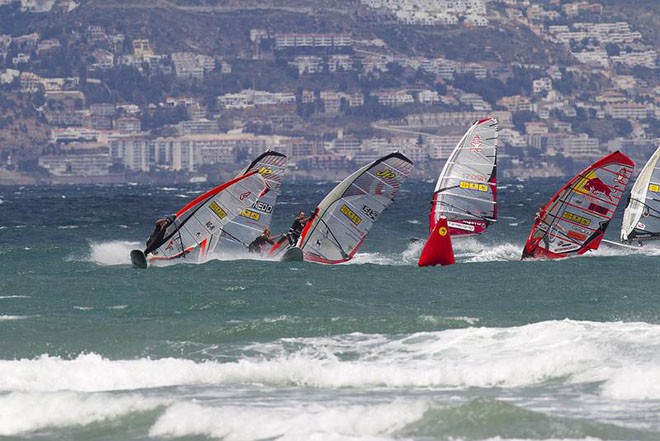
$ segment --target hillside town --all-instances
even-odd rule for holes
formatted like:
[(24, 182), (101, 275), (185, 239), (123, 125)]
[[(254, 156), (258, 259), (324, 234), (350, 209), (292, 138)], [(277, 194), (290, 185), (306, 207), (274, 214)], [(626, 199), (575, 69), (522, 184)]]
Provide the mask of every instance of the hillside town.
[[(187, 48), (177, 42), (164, 42), (148, 29), (114, 23), (106, 18), (95, 20), (96, 2), (57, 0), (0, 0), (0, 49), (0, 184), (61, 183), (103, 183), (218, 180), (218, 176), (235, 172), (250, 158), (270, 148), (288, 155), (293, 176), (334, 177), (392, 151), (401, 151), (415, 163), (417, 176), (434, 177), (466, 129), (475, 120), (491, 115), (499, 120), (499, 171), (504, 177), (557, 176), (568, 174), (610, 151), (622, 149), (642, 163), (660, 144), (660, 82), (657, 41), (600, 3), (590, 1), (464, 0), (347, 0), (342, 2), (347, 19), (342, 21), (320, 7), (295, 15), (302, 24), (277, 25), (275, 20), (256, 27), (247, 20), (243, 32), (218, 31), (219, 38), (229, 35), (226, 50), (209, 51), (186, 37)], [(212, 3), (166, 2), (173, 13), (196, 14), (203, 6), (214, 14)], [(228, 1), (225, 10), (241, 9)], [(429, 38), (409, 42), (429, 32)]]

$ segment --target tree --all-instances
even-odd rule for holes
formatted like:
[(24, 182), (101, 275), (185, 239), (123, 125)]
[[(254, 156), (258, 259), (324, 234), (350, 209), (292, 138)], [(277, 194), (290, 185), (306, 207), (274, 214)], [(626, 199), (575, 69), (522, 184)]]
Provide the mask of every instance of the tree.
[(32, 99), (32, 103), (35, 107), (39, 108), (43, 106), (46, 102), (44, 91), (40, 89), (40, 90), (33, 94)]
[(143, 130), (149, 130), (158, 128), (167, 125), (172, 125), (188, 119), (188, 115), (185, 106), (180, 105), (173, 108), (163, 108), (159, 107), (152, 112), (145, 112), (142, 117), (141, 121)]
[(536, 115), (532, 112), (526, 111), (519, 112), (513, 113), (512, 117), (512, 121), (517, 131), (524, 133), (525, 131), (525, 123), (536, 120)]
[(605, 48), (606, 51), (608, 56), (619, 56), (620, 54), (620, 48), (617, 44), (613, 43), (606, 43)]

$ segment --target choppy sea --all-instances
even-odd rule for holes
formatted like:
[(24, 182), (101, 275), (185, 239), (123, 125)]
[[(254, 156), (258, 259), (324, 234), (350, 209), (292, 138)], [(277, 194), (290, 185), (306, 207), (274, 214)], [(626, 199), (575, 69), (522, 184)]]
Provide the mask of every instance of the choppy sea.
[[(586, 256), (556, 261), (519, 261), (535, 210), (563, 184), (563, 180), (531, 180), (499, 183), (500, 219), (483, 237), (454, 241), (458, 264), (443, 268), (417, 268), (416, 261), (422, 245), (409, 239), (426, 236), (432, 182), (408, 181), (392, 206), (383, 213), (352, 263), (330, 266), (311, 263), (282, 263), (220, 253), (204, 264), (179, 263), (142, 270), (131, 268), (128, 252), (143, 245), (156, 217), (174, 212), (206, 188), (198, 185), (167, 187), (130, 185), (112, 186), (0, 187), (0, 437), (7, 439), (96, 440), (205, 439), (242, 440), (589, 440), (660, 440), (660, 243), (635, 250), (606, 246)], [(286, 230), (297, 210), (311, 210), (335, 184), (331, 182), (286, 183), (275, 213), (274, 232)], [(617, 239), (622, 214), (618, 212), (608, 232), (608, 239)]]

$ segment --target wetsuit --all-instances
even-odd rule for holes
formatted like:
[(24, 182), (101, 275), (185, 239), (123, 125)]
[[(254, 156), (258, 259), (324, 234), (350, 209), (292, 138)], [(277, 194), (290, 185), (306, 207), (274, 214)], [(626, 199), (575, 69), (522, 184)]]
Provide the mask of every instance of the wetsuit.
[(274, 244), (274, 240), (270, 239), (270, 238), (263, 235), (258, 236), (253, 242), (250, 243), (248, 247), (248, 251), (251, 253), (261, 253), (265, 244), (269, 243), (270, 244)]
[(294, 246), (301, 234), (305, 224), (304, 222), (297, 218), (294, 221), (287, 234), (287, 237), (291, 246)]
[(145, 255), (153, 251), (159, 247), (163, 243), (165, 234), (168, 226), (173, 222), (173, 218), (165, 218), (157, 221), (154, 231), (146, 241), (146, 248), (144, 251)]

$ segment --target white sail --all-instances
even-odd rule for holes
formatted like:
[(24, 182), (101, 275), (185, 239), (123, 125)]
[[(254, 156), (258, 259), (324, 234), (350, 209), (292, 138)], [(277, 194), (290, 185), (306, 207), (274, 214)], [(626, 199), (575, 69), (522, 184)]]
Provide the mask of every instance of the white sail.
[(244, 208), (239, 215), (229, 222), (224, 228), (220, 238), (222, 242), (219, 246), (223, 248), (237, 246), (241, 249), (247, 248), (250, 243), (263, 232), (265, 228), (270, 227), (271, 222), (277, 198), (281, 190), (282, 179), (288, 160), (284, 154), (272, 151), (266, 151), (239, 173), (237, 177), (253, 172), (259, 173), (264, 179), (267, 185), (267, 190), (249, 207)]
[(399, 152), (388, 155), (358, 170), (346, 178), (331, 191), (319, 204), (312, 220), (308, 222), (297, 244), (303, 251), (305, 260), (327, 263), (340, 263), (351, 259), (357, 251), (372, 225), (384, 210), (392, 203), (402, 184), (413, 169), (412, 162)]
[(443, 169), (435, 187), (429, 226), (431, 232), (441, 215), (447, 218), (451, 236), (482, 234), (489, 225), (497, 219), (496, 190), (497, 122), (495, 118), (485, 118), (474, 123), (462, 138), (453, 151)]
[(624, 213), (621, 231), (621, 241), (626, 242), (634, 240), (650, 240), (660, 238), (660, 148), (658, 148), (643, 168), (632, 189), (629, 201)]

